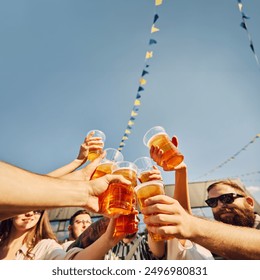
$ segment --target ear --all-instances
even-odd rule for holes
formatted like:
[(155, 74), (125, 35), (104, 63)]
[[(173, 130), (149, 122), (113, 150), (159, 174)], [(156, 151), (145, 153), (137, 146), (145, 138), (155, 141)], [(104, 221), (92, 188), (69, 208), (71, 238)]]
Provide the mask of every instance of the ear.
[(254, 207), (254, 201), (252, 197), (248, 196), (246, 197), (246, 201), (253, 209)]

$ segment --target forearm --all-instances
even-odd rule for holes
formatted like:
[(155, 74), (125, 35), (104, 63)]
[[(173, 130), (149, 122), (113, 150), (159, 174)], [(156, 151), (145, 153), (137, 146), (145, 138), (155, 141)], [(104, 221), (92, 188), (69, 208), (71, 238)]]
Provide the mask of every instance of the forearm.
[(188, 213), (192, 213), (191, 209), (189, 193), (188, 184), (188, 175), (186, 166), (181, 169), (176, 170), (175, 175), (175, 182), (174, 199), (178, 200), (181, 205)]
[(5, 219), (11, 216), (26, 212), (35, 209), (45, 209), (57, 207), (74, 206), (85, 206), (88, 197), (87, 184), (84, 182), (78, 181), (74, 181), (72, 187), (70, 181), (63, 180), (49, 177), (48, 176), (35, 174), (0, 161), (0, 220)]
[(85, 248), (86, 248), (92, 244), (105, 233), (109, 223), (110, 219), (106, 217), (103, 217), (90, 225), (86, 230), (82, 232), (80, 236), (69, 246), (68, 250), (74, 247)]
[(159, 241), (157, 242), (152, 239), (148, 233), (148, 244), (150, 249), (154, 256), (158, 258), (162, 258), (165, 254), (165, 241)]
[(110, 240), (103, 234), (102, 236), (89, 246), (78, 253), (74, 258), (74, 260), (100, 260), (104, 259), (105, 254), (115, 245), (113, 244), (111, 244)]
[(82, 165), (85, 161), (83, 160), (76, 159), (74, 160), (68, 164), (50, 172), (46, 175), (53, 177), (59, 177), (63, 176), (72, 172)]
[(260, 231), (255, 229), (243, 227), (239, 227), (226, 224), (220, 222), (210, 221), (195, 217), (193, 225), (194, 232), (191, 238), (192, 241), (199, 244), (214, 253), (223, 257), (227, 259), (260, 259)]

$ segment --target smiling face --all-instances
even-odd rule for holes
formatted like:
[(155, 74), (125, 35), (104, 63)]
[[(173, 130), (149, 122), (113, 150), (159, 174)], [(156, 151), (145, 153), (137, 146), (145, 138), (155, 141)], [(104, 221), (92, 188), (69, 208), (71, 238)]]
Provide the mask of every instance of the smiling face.
[[(239, 197), (235, 198), (233, 202), (229, 204), (225, 204), (218, 200), (217, 206), (212, 209), (213, 214), (215, 219), (222, 222), (229, 224), (240, 226), (253, 227), (255, 218), (254, 211), (253, 212), (254, 204), (253, 199), (248, 196), (243, 197)], [(221, 195), (229, 193), (241, 194), (244, 195), (242, 192), (228, 185), (220, 183), (216, 185), (208, 191), (208, 198), (218, 197)]]
[(13, 226), (17, 231), (21, 232), (25, 232), (32, 228), (37, 224), (40, 219), (41, 215), (41, 212), (37, 211), (29, 211), (31, 212), (26, 212), (28, 213), (18, 215), (13, 218)]

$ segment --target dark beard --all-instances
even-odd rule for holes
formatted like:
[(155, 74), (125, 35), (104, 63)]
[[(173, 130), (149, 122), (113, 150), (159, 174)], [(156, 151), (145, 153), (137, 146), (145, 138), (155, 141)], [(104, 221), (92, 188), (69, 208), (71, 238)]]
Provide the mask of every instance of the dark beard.
[[(215, 219), (224, 223), (233, 225), (237, 226), (250, 227), (254, 227), (255, 215), (253, 211), (249, 209), (240, 209), (236, 207), (228, 208), (230, 207), (222, 207), (219, 211), (213, 214)], [(225, 216), (220, 215), (224, 213), (230, 213), (229, 215)]]

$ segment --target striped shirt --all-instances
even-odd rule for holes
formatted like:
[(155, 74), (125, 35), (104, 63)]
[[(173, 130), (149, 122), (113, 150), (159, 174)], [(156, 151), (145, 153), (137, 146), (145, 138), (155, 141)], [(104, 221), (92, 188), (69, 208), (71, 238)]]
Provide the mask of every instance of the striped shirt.
[[(147, 237), (148, 236), (140, 236), (139, 234), (140, 241), (131, 258), (131, 260), (157, 260), (160, 258), (155, 257), (151, 251), (148, 244)], [(128, 243), (126, 243), (121, 240), (117, 245), (112, 248), (105, 258), (106, 259), (118, 259), (125, 260), (132, 247), (134, 246), (135, 242), (138, 237), (138, 235), (137, 234), (135, 239)]]

